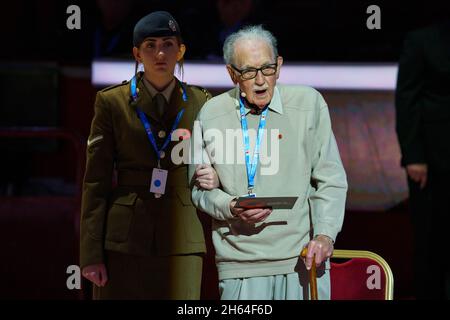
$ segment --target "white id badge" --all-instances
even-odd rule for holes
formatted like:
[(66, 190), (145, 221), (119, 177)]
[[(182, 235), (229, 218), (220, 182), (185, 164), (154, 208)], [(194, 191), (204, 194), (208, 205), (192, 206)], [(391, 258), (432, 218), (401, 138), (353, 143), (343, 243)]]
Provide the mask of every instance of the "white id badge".
[(150, 191), (151, 192), (156, 194), (160, 194), (160, 195), (165, 193), (166, 181), (167, 181), (168, 171), (166, 170), (161, 169), (157, 168), (153, 168)]

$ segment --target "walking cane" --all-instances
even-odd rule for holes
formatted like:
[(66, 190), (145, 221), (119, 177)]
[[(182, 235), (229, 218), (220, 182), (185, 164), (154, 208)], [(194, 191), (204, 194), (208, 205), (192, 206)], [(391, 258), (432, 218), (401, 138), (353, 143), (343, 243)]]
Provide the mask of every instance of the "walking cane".
[[(315, 259), (315, 254), (313, 257), (313, 262), (309, 271), (309, 276), (310, 290), (311, 300), (318, 300), (317, 285), (317, 279)], [(301, 253), (301, 257), (306, 258), (307, 252), (307, 247), (304, 247)]]

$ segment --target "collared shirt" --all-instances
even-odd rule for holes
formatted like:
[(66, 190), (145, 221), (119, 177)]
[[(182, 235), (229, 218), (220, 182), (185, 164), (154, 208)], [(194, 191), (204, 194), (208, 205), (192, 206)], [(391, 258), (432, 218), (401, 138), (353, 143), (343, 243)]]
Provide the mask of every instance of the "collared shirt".
[(170, 99), (170, 98), (175, 87), (176, 83), (175, 79), (172, 79), (171, 83), (162, 91), (158, 91), (144, 76), (144, 82), (145, 86), (150, 93), (153, 98), (157, 93), (162, 93), (165, 98), (167, 103), (169, 103)]
[[(276, 86), (274, 89), (272, 98), (270, 103), (268, 107), (271, 110), (276, 112), (283, 115), (283, 111), (281, 99), (280, 95), (279, 90)], [(239, 120), (240, 118), (240, 103), (239, 105), (240, 97), (240, 92), (239, 90), (235, 90), (236, 93), (235, 98), (236, 111), (238, 118)], [(248, 115), (251, 110), (250, 108), (246, 107), (246, 115)]]

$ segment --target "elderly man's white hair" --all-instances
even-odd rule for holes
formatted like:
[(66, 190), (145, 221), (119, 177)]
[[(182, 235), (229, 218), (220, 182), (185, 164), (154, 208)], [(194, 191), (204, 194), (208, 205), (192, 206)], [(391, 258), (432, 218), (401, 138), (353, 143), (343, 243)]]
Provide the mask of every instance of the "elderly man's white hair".
[(267, 31), (260, 25), (256, 25), (254, 26), (248, 26), (228, 36), (224, 43), (223, 49), (223, 53), (224, 59), (226, 64), (233, 64), (235, 59), (234, 55), (235, 53), (235, 47), (236, 43), (242, 40), (262, 40), (266, 42), (272, 50), (274, 59), (278, 56), (277, 43), (276, 39), (271, 32)]

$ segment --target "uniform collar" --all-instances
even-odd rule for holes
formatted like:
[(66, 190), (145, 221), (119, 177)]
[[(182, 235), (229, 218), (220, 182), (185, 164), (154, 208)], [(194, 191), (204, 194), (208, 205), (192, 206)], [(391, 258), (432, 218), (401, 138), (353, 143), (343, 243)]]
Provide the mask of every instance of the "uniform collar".
[(131, 104), (136, 107), (137, 107), (143, 111), (147, 115), (156, 121), (161, 122), (161, 118), (156, 108), (153, 106), (152, 97), (149, 91), (144, 83), (144, 72), (140, 72), (136, 75), (137, 89), (138, 98)]
[[(282, 105), (281, 96), (278, 89), (278, 86), (275, 86), (273, 96), (271, 101), (268, 106), (269, 110), (271, 110), (280, 114), (283, 114), (283, 110)], [(236, 111), (239, 119), (240, 119), (240, 102), (239, 104), (240, 96), (240, 92), (239, 88), (235, 88), (234, 100), (235, 100)], [(246, 115), (250, 112), (250, 108), (246, 108)]]
[(166, 88), (162, 91), (158, 91), (144, 76), (143, 79), (145, 86), (149, 92), (152, 98), (153, 97), (158, 93), (162, 93), (165, 98), (167, 103), (169, 103), (172, 93), (175, 87), (177, 80), (176, 82), (175, 77)]
[(168, 110), (164, 114), (164, 118), (167, 122), (167, 120), (172, 121), (176, 116), (181, 109), (186, 109), (188, 106), (188, 102), (190, 97), (187, 91), (186, 93), (187, 101), (184, 101), (183, 96), (183, 89), (187, 90), (185, 82), (184, 84), (175, 77), (173, 84), (174, 87), (171, 94), (169, 101)]
[(171, 93), (168, 99), (168, 110), (165, 111), (163, 117), (160, 116), (156, 108), (153, 104), (152, 97), (150, 90), (145, 83), (143, 71), (137, 75), (137, 82), (138, 98), (134, 104), (134, 105), (139, 107), (143, 112), (149, 116), (155, 121), (166, 124), (175, 118), (177, 114), (182, 108), (186, 108), (189, 104), (183, 100), (183, 90), (182, 88), (183, 84), (175, 77), (173, 81), (170, 86), (172, 86)]

